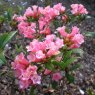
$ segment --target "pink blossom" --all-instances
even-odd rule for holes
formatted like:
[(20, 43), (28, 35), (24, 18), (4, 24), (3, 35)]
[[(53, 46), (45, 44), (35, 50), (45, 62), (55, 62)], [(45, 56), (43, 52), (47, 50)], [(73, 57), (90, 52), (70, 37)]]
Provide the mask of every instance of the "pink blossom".
[(57, 72), (58, 73), (54, 73), (52, 77), (52, 80), (56, 81), (57, 83), (62, 77), (61, 73)]
[(19, 80), (19, 85), (20, 89), (23, 89), (21, 90), (26, 89), (32, 84), (31, 80)]
[(71, 9), (72, 14), (76, 15), (83, 14), (88, 14), (88, 12), (85, 7), (81, 4), (73, 4), (71, 5), (72, 11)]
[(36, 28), (35, 23), (31, 23), (29, 27), (29, 24), (25, 22), (20, 22), (18, 25), (18, 29), (21, 35), (22, 34), (25, 36), (23, 37), (29, 38), (33, 38), (36, 31), (35, 28)]
[(39, 59), (44, 59), (45, 57), (45, 53), (44, 55), (43, 51), (40, 50), (36, 52), (36, 58)]
[(33, 8), (29, 7), (27, 8), (25, 14), (23, 14), (27, 17), (31, 17), (38, 18), (43, 10), (43, 8), (41, 7), (39, 7), (35, 5), (33, 6), (31, 7)]
[(27, 59), (26, 59), (24, 54), (22, 53), (21, 53), (17, 56), (16, 57), (15, 62), (16, 62), (22, 65), (27, 66), (29, 65), (29, 63)]
[(60, 54), (60, 51), (54, 49), (50, 49), (47, 53), (47, 56), (50, 57), (54, 55), (56, 55)]
[(49, 27), (45, 27), (44, 30), (40, 31), (41, 34), (46, 34), (47, 35), (51, 33), (51, 31)]
[(67, 15), (63, 15), (65, 16), (62, 16), (62, 20), (66, 22), (68, 20), (68, 16)]
[(67, 36), (66, 27), (65, 26), (57, 28), (57, 30), (61, 35), (62, 36), (64, 37)]
[(80, 34), (79, 28), (75, 26), (71, 28), (73, 29), (72, 30), (71, 33), (67, 33), (64, 25), (63, 27), (59, 27), (57, 30), (62, 36), (64, 39), (64, 45), (65, 43), (68, 47), (69, 45), (69, 48), (79, 48), (82, 43), (84, 42), (84, 38), (82, 34)]
[(61, 3), (59, 3), (53, 6), (55, 7), (52, 7), (62, 13), (65, 12), (65, 7), (61, 5), (63, 4)]
[(51, 73), (51, 70), (45, 69), (44, 74), (47, 75)]
[(63, 39), (57, 38), (55, 42), (55, 44), (57, 48), (58, 49), (63, 47), (64, 46)]
[(34, 85), (35, 84), (40, 84), (41, 82), (41, 76), (40, 76), (36, 74), (34, 74), (31, 78), (31, 79)]

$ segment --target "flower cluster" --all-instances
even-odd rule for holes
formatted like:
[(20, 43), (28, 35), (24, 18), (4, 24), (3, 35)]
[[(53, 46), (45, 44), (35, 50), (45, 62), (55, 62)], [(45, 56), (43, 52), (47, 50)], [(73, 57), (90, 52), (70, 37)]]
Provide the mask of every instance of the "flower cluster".
[(88, 12), (85, 7), (81, 4), (73, 4), (71, 5), (72, 11), (71, 10), (72, 14), (77, 15), (84, 14), (88, 14)]
[(30, 45), (26, 47), (28, 52), (30, 52), (28, 56), (29, 61), (32, 62), (39, 62), (44, 61), (49, 58), (53, 56), (58, 55), (60, 52), (60, 48), (62, 48), (64, 46), (63, 41), (63, 39), (58, 38), (60, 37), (55, 37), (57, 36), (53, 34), (49, 35), (47, 35), (44, 41), (41, 42), (36, 39), (34, 39), (31, 43), (30, 41)]
[(41, 78), (37, 73), (37, 66), (31, 65), (30, 64), (26, 58), (25, 58), (23, 53), (21, 53), (17, 56), (16, 57), (16, 58), (14, 62), (12, 62), (12, 68), (13, 68), (15, 72), (15, 76), (18, 78), (21, 90), (22, 89), (28, 88), (30, 85), (40, 84), (41, 82)]
[[(12, 66), (15, 72), (15, 76), (18, 78), (20, 86), (21, 89), (25, 89), (32, 85), (40, 84), (41, 82), (41, 76), (38, 75), (37, 72), (41, 66), (42, 70), (43, 68), (42, 72), (39, 73), (42, 75), (48, 75), (48, 74), (52, 76), (52, 80), (57, 82), (58, 81), (63, 78), (62, 77), (61, 73), (61, 67), (63, 71), (63, 69), (64, 65), (65, 64), (68, 59), (69, 58), (64, 58), (64, 48), (66, 45), (66, 48), (65, 53), (67, 49), (67, 51), (69, 51), (75, 48), (79, 48), (84, 41), (84, 37), (80, 32), (78, 27), (77, 26), (73, 26), (71, 30), (71, 32), (65, 25), (64, 27), (64, 22), (69, 21), (69, 15), (67, 14), (66, 13), (66, 8), (60, 3), (56, 5), (55, 5), (52, 7), (48, 6), (44, 8), (43, 7), (39, 7), (35, 5), (27, 8), (23, 16), (14, 15), (12, 19), (18, 22), (18, 29), (20, 34), (29, 39), (30, 43), (26, 46), (27, 52), (27, 56), (26, 54), (27, 60), (22, 52), (16, 58), (14, 62), (12, 62)], [(88, 13), (84, 6), (80, 4), (72, 4), (71, 7), (72, 9), (70, 13), (70, 17), (71, 15), (76, 17), (78, 15), (84, 15)], [(63, 26), (61, 27), (58, 26), (57, 29), (56, 29), (54, 21), (57, 20), (60, 22), (59, 19), (63, 21)], [(46, 64), (51, 64), (52, 59), (54, 62), (54, 60), (57, 61), (58, 64), (56, 66), (53, 64), (49, 67), (48, 65), (48, 69)], [(62, 63), (63, 61), (64, 64), (61, 64), (60, 64), (60, 62)], [(53, 68), (52, 70), (51, 68), (52, 66)], [(54, 29), (51, 28), (54, 27)], [(64, 63), (64, 59), (65, 59), (65, 61)], [(40, 64), (42, 65), (39, 65)], [(49, 69), (50, 68), (50, 71)]]
[(84, 41), (84, 36), (81, 34), (80, 33), (79, 28), (75, 27), (77, 26), (72, 27), (72, 29), (71, 33), (67, 33), (66, 28), (64, 25), (63, 27), (59, 27), (57, 30), (61, 35), (62, 36), (64, 40), (64, 44), (65, 44), (70, 48), (79, 48), (80, 46)]

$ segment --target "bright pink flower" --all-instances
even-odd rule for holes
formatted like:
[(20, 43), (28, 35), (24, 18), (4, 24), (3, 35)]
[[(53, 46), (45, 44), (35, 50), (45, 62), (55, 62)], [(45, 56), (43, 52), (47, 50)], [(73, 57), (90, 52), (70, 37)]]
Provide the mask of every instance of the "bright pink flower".
[(35, 29), (36, 27), (35, 23), (31, 23), (30, 26), (28, 23), (24, 22), (20, 22), (18, 25), (18, 29), (21, 35), (22, 34), (25, 36), (23, 37), (29, 38), (33, 38), (36, 31)]
[(69, 45), (69, 48), (79, 48), (82, 43), (84, 42), (84, 38), (82, 34), (80, 34), (79, 28), (75, 27), (77, 26), (72, 27), (72, 29), (71, 33), (67, 33), (65, 28), (67, 27), (64, 26), (62, 27), (61, 27), (57, 29), (60, 34), (61, 34), (64, 39), (64, 45), (65, 43), (68, 47)]
[(85, 7), (81, 4), (73, 4), (71, 5), (72, 11), (71, 9), (72, 14), (76, 15), (83, 14), (88, 14), (88, 12)]
[(68, 16), (67, 15), (63, 15), (65, 16), (62, 16), (62, 20), (66, 22), (68, 20)]
[(52, 77), (52, 80), (56, 81), (56, 82), (60, 80), (61, 78), (62, 80), (62, 76), (61, 73), (57, 72), (58, 73), (54, 73)]
[(42, 59), (46, 58), (45, 53), (44, 55), (43, 51), (40, 50), (36, 52), (36, 58), (38, 59)]
[(51, 31), (49, 27), (45, 27), (44, 30), (40, 31), (41, 34), (46, 34), (47, 35), (51, 33)]
[(25, 14), (23, 14), (27, 17), (31, 17), (38, 18), (43, 10), (43, 8), (41, 7), (39, 7), (35, 5), (33, 6), (31, 7), (33, 8), (29, 7), (27, 8)]
[(26, 20), (28, 19), (24, 16), (19, 16), (15, 14), (14, 15), (12, 18), (12, 19), (18, 21), (16, 22), (20, 22)]
[(31, 80), (19, 80), (19, 86), (21, 90), (22, 88), (22, 90), (26, 89), (32, 84)]
[(26, 9), (25, 16), (27, 16), (28, 17), (33, 15), (33, 12), (31, 7), (29, 7)]
[(51, 73), (51, 70), (45, 69), (44, 74), (47, 75)]
[(35, 75), (33, 74), (37, 74), (36, 70), (37, 72), (37, 67), (35, 66), (28, 65), (30, 66), (28, 67), (27, 68), (24, 72), (22, 72), (21, 80), (29, 80), (31, 76)]
[(40, 84), (41, 82), (41, 76), (40, 76), (36, 74), (34, 74), (31, 78), (31, 79), (34, 85), (35, 84)]
[(57, 28), (57, 30), (61, 35), (62, 37), (66, 37), (67, 36), (66, 27), (65, 26)]
[(45, 39), (46, 39), (47, 42), (49, 42), (53, 41), (56, 37), (56, 35), (52, 34), (51, 35), (47, 35)]
[(48, 58), (49, 57), (60, 54), (60, 51), (54, 49), (50, 49), (47, 53)]
[(18, 25), (18, 29), (21, 35), (22, 34), (23, 34), (26, 29), (28, 25), (28, 23), (23, 21), (24, 22), (20, 22)]
[(58, 49), (63, 47), (64, 46), (63, 39), (57, 38), (55, 42), (55, 44), (57, 48)]
[(28, 60), (26, 59), (24, 54), (22, 53), (21, 53), (17, 56), (16, 57), (15, 62), (17, 62), (17, 64), (22, 64), (20, 65), (28, 66), (29, 64)]
[(52, 7), (62, 13), (65, 12), (65, 7), (61, 5), (63, 4), (61, 3), (59, 3), (53, 6), (55, 7)]

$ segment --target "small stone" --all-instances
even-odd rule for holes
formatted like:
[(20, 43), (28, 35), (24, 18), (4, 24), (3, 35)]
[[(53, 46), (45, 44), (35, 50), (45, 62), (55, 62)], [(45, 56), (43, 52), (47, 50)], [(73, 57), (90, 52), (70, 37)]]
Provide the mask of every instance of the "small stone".
[(79, 89), (80, 93), (83, 95), (86, 93), (81, 89)]

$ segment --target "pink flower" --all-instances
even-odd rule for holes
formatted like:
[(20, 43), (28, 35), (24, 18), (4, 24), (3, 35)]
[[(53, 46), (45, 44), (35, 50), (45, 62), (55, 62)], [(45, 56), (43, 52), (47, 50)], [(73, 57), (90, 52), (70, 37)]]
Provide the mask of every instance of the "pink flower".
[(65, 26), (57, 28), (57, 30), (61, 35), (62, 37), (66, 37), (67, 36), (66, 27)]
[(52, 80), (56, 81), (57, 83), (62, 77), (61, 73), (57, 72), (58, 73), (54, 73), (52, 77)]
[(68, 16), (67, 15), (63, 15), (65, 16), (62, 16), (62, 19), (65, 23), (68, 19)]
[(47, 35), (51, 33), (51, 31), (49, 27), (45, 27), (44, 30), (40, 31), (41, 34), (46, 34)]
[(26, 89), (32, 84), (31, 80), (19, 80), (19, 86), (21, 90), (22, 88), (22, 90)]
[(20, 53), (17, 57), (16, 55), (15, 64), (25, 65), (23, 66), (28, 66), (29, 64), (28, 60), (26, 59), (24, 54), (22, 53)]
[(41, 82), (41, 76), (40, 76), (36, 74), (34, 74), (31, 78), (31, 79), (34, 85), (35, 84), (40, 84)]
[(44, 74), (47, 75), (51, 73), (51, 70), (45, 69)]
[(61, 34), (64, 39), (64, 44), (65, 44), (70, 48), (79, 48), (82, 43), (84, 42), (84, 38), (82, 34), (80, 34), (79, 28), (75, 27), (77, 26), (72, 27), (72, 29), (71, 33), (67, 33), (65, 27), (65, 26), (61, 27), (56, 30)]
[(58, 49), (63, 47), (64, 46), (63, 39), (57, 38), (55, 42), (55, 44), (57, 48)]
[(21, 80), (29, 80), (31, 76), (35, 75), (33, 74), (37, 74), (36, 70), (37, 72), (37, 67), (35, 66), (28, 65), (30, 66), (28, 67), (27, 68), (24, 72), (22, 72)]
[(61, 5), (63, 4), (61, 3), (59, 3), (53, 6), (55, 7), (52, 7), (62, 13), (65, 12), (65, 7)]
[(40, 50), (36, 52), (36, 58), (38, 59), (42, 59), (46, 58), (44, 53), (42, 53), (44, 52)]
[(46, 39), (46, 41), (50, 42), (54, 40), (56, 37), (56, 35), (52, 34), (51, 35), (47, 35), (45, 39)]
[(28, 17), (33, 15), (33, 12), (31, 7), (29, 7), (26, 9), (25, 16), (27, 16)]
[(28, 19), (24, 16), (19, 16), (15, 14), (14, 14), (12, 18), (12, 19), (18, 21), (16, 22), (20, 22), (26, 20)]
[(85, 7), (81, 4), (73, 4), (71, 5), (72, 11), (71, 9), (72, 14), (76, 15), (83, 14), (88, 14), (88, 12)]
[(36, 27), (35, 23), (31, 23), (30, 26), (28, 23), (24, 22), (20, 22), (18, 25), (18, 29), (21, 35), (22, 34), (25, 36), (23, 37), (29, 38), (33, 38), (36, 31), (35, 29)]
[(35, 5), (33, 6), (31, 7), (33, 8), (29, 7), (27, 8), (25, 14), (23, 14), (27, 17), (31, 17), (38, 18), (43, 10), (43, 8), (41, 7), (39, 7)]
[(48, 58), (49, 57), (60, 54), (60, 51), (54, 49), (50, 49), (47, 53)]

